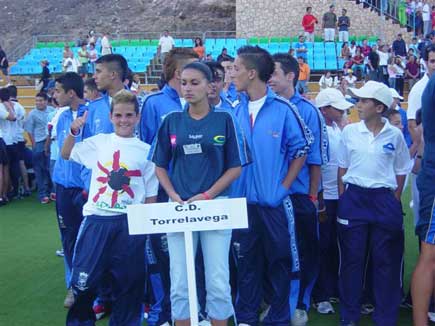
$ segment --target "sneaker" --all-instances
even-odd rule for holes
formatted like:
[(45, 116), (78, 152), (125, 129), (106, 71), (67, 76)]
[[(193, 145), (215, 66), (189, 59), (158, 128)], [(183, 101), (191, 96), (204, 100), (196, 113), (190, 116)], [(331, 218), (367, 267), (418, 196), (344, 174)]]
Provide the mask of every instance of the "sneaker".
[(338, 304), (339, 302), (339, 298), (337, 297), (331, 297), (330, 299), (329, 297), (329, 302), (332, 304)]
[(249, 324), (241, 323), (239, 324), (237, 325), (239, 326), (251, 326)]
[(308, 320), (308, 316), (306, 311), (301, 309), (296, 309), (294, 315), (291, 320), (291, 325), (294, 326), (304, 326), (307, 324)]
[(435, 312), (428, 312), (428, 317), (431, 322), (435, 322)]
[(211, 326), (211, 324), (209, 320), (203, 319), (205, 320), (200, 321), (198, 324), (198, 326)]
[(333, 307), (329, 301), (324, 301), (319, 303), (318, 303), (316, 308), (318, 312), (318, 313), (323, 314), (331, 314), (335, 313), (335, 311)]
[(50, 193), (49, 199), (52, 201), (56, 201), (56, 193)]
[[(171, 326), (169, 322), (165, 322), (164, 324), (160, 325), (161, 326)], [(199, 325), (201, 325), (200, 322)]]
[(55, 251), (56, 255), (56, 256), (60, 257), (64, 257), (64, 251), (63, 249), (59, 249)]
[(96, 319), (96, 320), (100, 320), (101, 319), (106, 315), (106, 311), (105, 306), (101, 304), (98, 304), (94, 306), (93, 309)]
[(48, 204), (50, 201), (49, 197), (43, 197), (40, 202), (42, 204)]
[(150, 305), (148, 304), (144, 304), (143, 314), (143, 318), (146, 320), (148, 319), (150, 310)]
[(32, 192), (29, 190), (25, 190), (22, 194), (23, 197), (27, 197), (31, 196)]
[(69, 289), (68, 290), (66, 296), (64, 300), (64, 307), (68, 309), (73, 305), (75, 300), (74, 297), (73, 293), (71, 288)]
[(368, 315), (372, 313), (373, 313), (374, 309), (375, 309), (373, 305), (371, 304), (362, 304), (361, 309), (361, 314)]

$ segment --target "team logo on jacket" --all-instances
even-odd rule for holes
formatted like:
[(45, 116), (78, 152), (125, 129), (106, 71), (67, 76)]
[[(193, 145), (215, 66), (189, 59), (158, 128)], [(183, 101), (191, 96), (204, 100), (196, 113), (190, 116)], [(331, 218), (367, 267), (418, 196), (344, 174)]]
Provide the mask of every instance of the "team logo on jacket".
[(176, 135), (174, 134), (172, 135), (170, 135), (170, 142), (172, 147), (175, 147), (176, 145)]
[(280, 138), (280, 133), (277, 131), (270, 130), (269, 133), (273, 138)]
[(84, 291), (88, 288), (87, 286), (88, 274), (84, 272), (80, 272), (79, 275), (79, 277), (76, 286), (79, 290)]
[(217, 135), (215, 136), (214, 136), (213, 140), (215, 145), (222, 145), (224, 144), (226, 139), (225, 136), (221, 135)]
[(130, 186), (130, 181), (131, 177), (138, 177), (142, 176), (141, 171), (139, 170), (129, 170), (125, 165), (120, 163), (120, 150), (114, 152), (112, 166), (111, 165), (112, 170), (110, 170), (104, 166), (99, 162), (97, 162), (97, 166), (104, 175), (97, 178), (97, 181), (101, 183), (102, 185), (98, 190), (97, 194), (93, 198), (94, 203), (97, 203), (101, 195), (105, 194), (108, 191), (110, 196), (110, 190), (112, 190), (111, 199), (111, 203), (110, 208), (120, 208), (118, 202), (118, 197), (120, 194), (127, 193), (130, 198), (134, 198), (134, 193)]

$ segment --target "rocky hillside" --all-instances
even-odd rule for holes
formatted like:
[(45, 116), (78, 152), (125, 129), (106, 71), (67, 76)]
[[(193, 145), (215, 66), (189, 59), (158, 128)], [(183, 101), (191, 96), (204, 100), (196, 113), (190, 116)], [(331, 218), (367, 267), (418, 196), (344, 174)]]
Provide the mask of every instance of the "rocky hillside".
[(235, 0), (31, 0), (0, 0), (0, 17), (1, 45), (7, 51), (11, 51), (34, 35), (59, 34), (66, 35), (68, 39), (75, 40), (82, 32), (85, 36), (89, 30), (94, 30), (98, 33), (106, 31), (113, 35), (120, 33), (145, 31), (152, 32), (160, 32), (165, 29), (181, 32), (186, 31), (234, 31), (236, 27), (235, 20)]

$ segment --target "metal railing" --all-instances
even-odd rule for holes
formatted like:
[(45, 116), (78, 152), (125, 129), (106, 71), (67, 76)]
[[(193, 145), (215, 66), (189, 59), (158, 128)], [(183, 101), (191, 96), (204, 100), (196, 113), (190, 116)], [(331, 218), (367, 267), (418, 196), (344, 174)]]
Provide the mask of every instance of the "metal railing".
[(8, 53), (8, 60), (11, 62), (16, 62), (19, 58), (24, 56), (28, 51), (36, 45), (36, 41), (35, 37), (31, 37), (23, 42)]

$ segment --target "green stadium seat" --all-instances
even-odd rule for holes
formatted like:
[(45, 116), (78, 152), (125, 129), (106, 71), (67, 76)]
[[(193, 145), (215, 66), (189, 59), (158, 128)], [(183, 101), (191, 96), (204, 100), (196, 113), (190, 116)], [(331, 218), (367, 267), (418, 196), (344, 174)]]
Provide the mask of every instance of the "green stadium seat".
[(128, 46), (130, 45), (130, 41), (125, 39), (124, 40), (120, 40), (120, 46)]
[(37, 50), (38, 49), (45, 48), (46, 46), (47, 45), (43, 42), (37, 42), (36, 45)]
[(118, 40), (113, 40), (111, 43), (112, 47), (119, 46), (120, 46), (120, 41)]
[(259, 39), (256, 37), (251, 37), (248, 41), (249, 44), (254, 45), (258, 44), (259, 43)]
[(262, 44), (268, 44), (269, 42), (269, 38), (267, 37), (262, 37), (259, 39), (259, 43)]
[(139, 46), (140, 44), (140, 40), (136, 39), (132, 39), (131, 41), (130, 39), (130, 46)]
[(291, 38), (289, 37), (281, 37), (280, 40), (281, 43), (289, 43), (291, 42)]
[(154, 39), (150, 41), (150, 45), (153, 46), (158, 46), (159, 42), (159, 40), (155, 39)]
[(144, 40), (140, 40), (140, 45), (143, 46), (150, 46), (150, 40), (146, 39)]
[(271, 37), (270, 39), (270, 43), (280, 43), (280, 38), (278, 37)]

